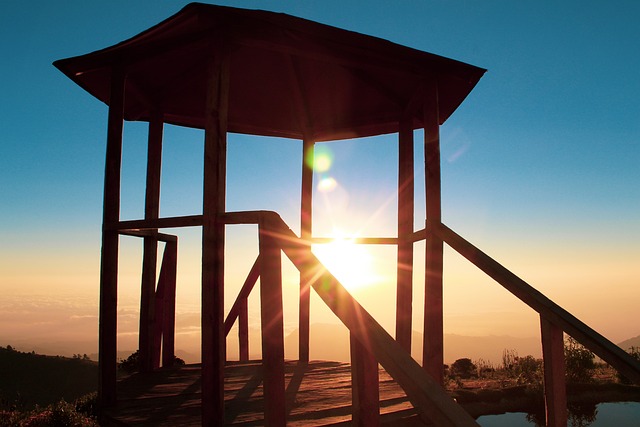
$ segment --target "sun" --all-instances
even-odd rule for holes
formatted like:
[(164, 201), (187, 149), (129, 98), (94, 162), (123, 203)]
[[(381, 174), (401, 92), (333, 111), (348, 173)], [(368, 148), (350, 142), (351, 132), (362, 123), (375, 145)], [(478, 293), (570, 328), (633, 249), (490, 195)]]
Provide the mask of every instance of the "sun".
[(330, 243), (316, 244), (312, 245), (312, 251), (330, 272), (349, 290), (354, 291), (372, 286), (379, 282), (379, 277), (376, 273), (375, 263), (372, 255), (366, 245), (355, 243), (354, 237), (346, 237), (334, 232), (334, 238)]

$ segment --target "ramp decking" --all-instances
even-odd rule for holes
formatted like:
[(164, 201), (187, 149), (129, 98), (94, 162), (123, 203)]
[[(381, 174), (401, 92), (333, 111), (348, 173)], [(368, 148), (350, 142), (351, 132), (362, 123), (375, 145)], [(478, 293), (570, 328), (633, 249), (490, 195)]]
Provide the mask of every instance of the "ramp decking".
[[(132, 375), (119, 381), (117, 405), (105, 414), (103, 424), (113, 426), (201, 426), (201, 388), (200, 365), (187, 365), (156, 372)], [(313, 361), (306, 365), (288, 361), (285, 368), (286, 378), (287, 426), (351, 425), (351, 369), (348, 363)], [(225, 426), (264, 426), (262, 366), (260, 361), (227, 364), (225, 371)], [(400, 425), (422, 426), (415, 411), (402, 390), (384, 370), (380, 370), (380, 408), (382, 424), (387, 426)]]

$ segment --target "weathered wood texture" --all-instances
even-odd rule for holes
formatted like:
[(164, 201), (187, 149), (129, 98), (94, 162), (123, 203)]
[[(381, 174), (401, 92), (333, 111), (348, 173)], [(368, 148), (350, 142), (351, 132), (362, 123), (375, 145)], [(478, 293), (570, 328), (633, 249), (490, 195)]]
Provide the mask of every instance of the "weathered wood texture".
[(425, 190), (426, 194), (426, 219), (425, 288), (424, 321), (423, 368), (440, 384), (444, 384), (444, 363), (443, 356), (444, 352), (443, 321), (443, 244), (441, 238), (430, 230), (441, 222), (441, 181), (440, 158), (439, 111), (437, 81), (432, 81), (425, 92), (424, 119)]
[[(282, 288), (281, 265), (281, 251), (274, 236), (270, 231), (274, 228), (263, 222), (259, 226), (260, 272), (260, 290), (262, 342), (262, 356), (265, 396), (265, 424), (269, 427), (284, 427), (286, 423), (284, 369), (284, 334)], [(268, 216), (265, 221), (269, 220)]]
[(568, 421), (567, 398), (565, 376), (564, 339), (564, 335), (562, 330), (545, 319), (541, 315), (540, 319), (541, 325), (541, 336), (543, 355), (543, 364), (544, 392), (546, 412), (546, 425), (549, 427), (566, 427)]
[[(311, 241), (312, 235), (312, 205), (313, 183), (314, 142), (306, 138), (303, 142), (302, 165), (301, 204), (301, 238), (305, 241)], [(305, 362), (309, 360), (309, 341), (310, 319), (310, 287), (308, 281), (308, 272), (300, 272), (299, 318), (299, 360)]]
[(355, 338), (353, 334), (350, 334), (351, 369), (352, 373), (352, 391), (353, 427), (375, 427), (380, 424), (379, 391), (379, 370), (377, 361), (373, 355)]
[[(200, 398), (201, 394), (200, 365), (189, 365), (142, 374), (136, 374), (119, 382), (118, 405), (109, 410), (102, 424), (108, 426), (201, 426)], [(334, 425), (351, 425), (352, 416), (351, 367), (345, 363), (312, 361), (308, 365), (289, 361), (285, 365), (286, 404), (287, 427), (308, 427)], [(265, 426), (263, 372), (260, 360), (246, 363), (229, 363), (225, 370), (225, 425)], [(379, 370), (381, 425), (386, 426), (424, 426), (417, 418), (416, 413), (402, 390), (384, 370)]]
[[(204, 163), (202, 249), (202, 322), (202, 375), (203, 379), (202, 396), (202, 426), (220, 426), (224, 418), (224, 392), (223, 387), (224, 375), (223, 371), (226, 356), (224, 326), (224, 258), (225, 226), (219, 217), (225, 210), (227, 130), (229, 71), (228, 63), (220, 54), (210, 59), (207, 70), (206, 105), (204, 156)], [(212, 45), (211, 51), (218, 54), (221, 50)]]
[(160, 360), (160, 348), (162, 348), (162, 366), (167, 367), (172, 366), (174, 362), (175, 352), (175, 321), (176, 299), (177, 269), (177, 241), (166, 243), (163, 256), (157, 289), (155, 295), (155, 319), (154, 349), (153, 358), (154, 368), (158, 368)]
[(398, 143), (399, 151), (398, 180), (398, 220), (397, 231), (398, 235), (397, 254), (397, 290), (396, 313), (396, 339), (406, 351), (411, 352), (412, 321), (413, 265), (413, 242), (411, 238), (414, 226), (414, 144), (412, 124), (410, 120), (402, 120), (399, 125), (399, 139)]
[[(139, 351), (140, 369), (146, 372), (159, 366), (159, 343), (154, 342), (155, 339), (153, 335), (156, 314), (155, 310), (154, 297), (156, 293), (156, 281), (158, 238), (153, 235), (144, 237), (140, 308)], [(162, 142), (163, 123), (161, 115), (155, 114), (149, 124), (147, 158), (146, 192), (145, 199), (145, 219), (157, 219), (159, 214), (161, 174)]]
[(98, 395), (100, 403), (103, 407), (114, 404), (116, 400), (117, 331), (117, 289), (119, 236), (117, 232), (108, 229), (108, 225), (119, 222), (123, 121), (123, 116), (125, 89), (125, 73), (121, 70), (115, 68), (112, 72), (108, 121), (103, 210), (103, 224), (100, 280), (99, 363), (99, 372)]

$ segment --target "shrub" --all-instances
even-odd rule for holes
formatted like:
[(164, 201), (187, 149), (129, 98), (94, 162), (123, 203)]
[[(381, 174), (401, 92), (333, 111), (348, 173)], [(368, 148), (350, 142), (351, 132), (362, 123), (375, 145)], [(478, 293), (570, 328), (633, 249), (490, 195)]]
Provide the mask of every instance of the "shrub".
[(570, 383), (587, 383), (592, 381), (593, 377), (593, 371), (596, 366), (594, 360), (595, 354), (587, 349), (570, 336), (565, 340), (564, 351), (566, 368), (566, 380)]
[(504, 349), (502, 355), (502, 366), (504, 370), (509, 371), (514, 369), (518, 359), (518, 354), (516, 350)]
[(120, 361), (118, 364), (118, 368), (129, 374), (139, 371), (140, 364), (139, 355), (139, 349), (134, 352), (125, 359)]
[[(139, 371), (140, 367), (139, 349), (134, 352), (125, 359), (118, 362), (118, 369), (122, 370), (127, 373), (131, 374)], [(174, 355), (173, 358), (173, 362), (174, 366), (184, 366), (186, 361)]]
[(93, 400), (92, 410), (95, 414), (95, 403), (96, 394), (94, 393), (77, 400), (74, 405), (62, 400), (43, 409), (36, 407), (34, 411), (22, 412), (17, 410), (9, 411), (0, 411), (0, 426), (7, 427), (99, 427), (94, 414), (89, 414), (83, 410), (78, 409), (79, 406), (86, 406), (86, 402)]
[(538, 385), (542, 384), (542, 359), (537, 359), (530, 355), (528, 355), (522, 358), (517, 358), (513, 370), (518, 384), (531, 384)]
[(451, 366), (450, 370), (452, 376), (461, 378), (465, 379), (477, 376), (477, 368), (475, 364), (468, 358), (463, 358), (455, 361)]
[(74, 402), (76, 412), (83, 414), (88, 417), (93, 419), (97, 418), (98, 414), (97, 392), (93, 392), (79, 398)]

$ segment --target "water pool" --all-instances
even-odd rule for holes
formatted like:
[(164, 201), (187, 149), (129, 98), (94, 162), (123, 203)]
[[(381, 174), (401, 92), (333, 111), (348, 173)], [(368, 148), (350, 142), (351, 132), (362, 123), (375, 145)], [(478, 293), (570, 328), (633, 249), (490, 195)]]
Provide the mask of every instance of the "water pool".
[[(617, 402), (613, 403), (603, 403), (596, 405), (584, 405), (571, 407), (569, 417), (569, 427), (635, 427), (640, 426), (640, 402)], [(477, 420), (482, 427), (521, 427), (544, 426), (544, 419), (540, 420), (539, 415), (536, 421), (536, 415), (519, 412), (496, 415), (481, 416)]]

